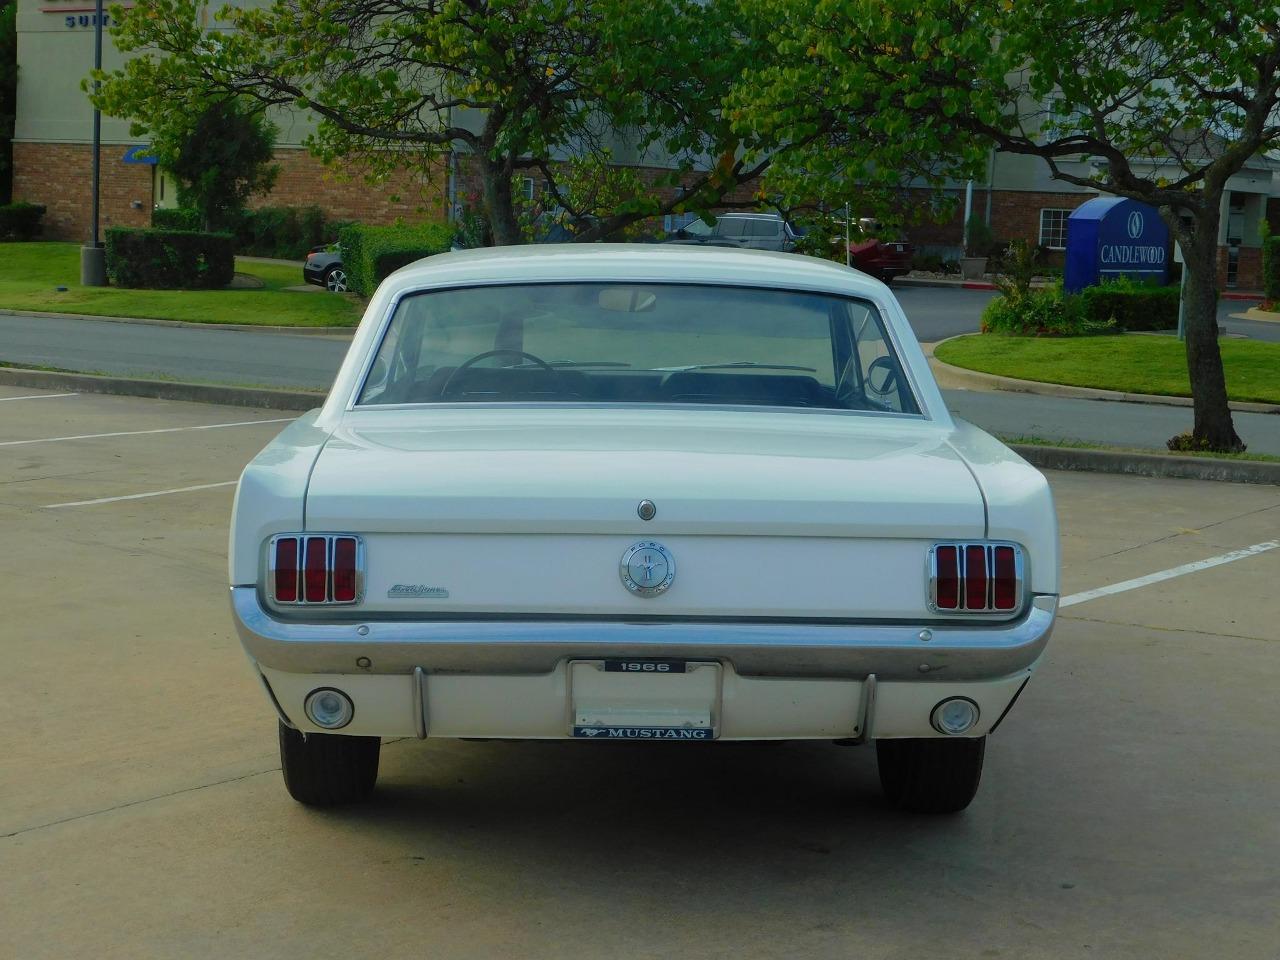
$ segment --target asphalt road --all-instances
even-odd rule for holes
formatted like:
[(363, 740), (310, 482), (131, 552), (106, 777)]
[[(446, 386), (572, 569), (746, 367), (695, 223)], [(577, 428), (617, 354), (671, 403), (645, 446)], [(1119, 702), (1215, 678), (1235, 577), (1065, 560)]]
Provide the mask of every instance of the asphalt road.
[[(122, 376), (327, 390), (346, 351), (349, 339), (342, 336), (275, 334), (226, 330), (0, 315), (0, 360)], [(1018, 394), (945, 391), (953, 411), (984, 428), (1008, 436), (1031, 436), (1160, 449), (1169, 437), (1191, 428), (1191, 414), (1188, 408), (1072, 400)], [(927, 342), (977, 330), (982, 307), (994, 296), (991, 292), (915, 287), (894, 288), (919, 339)], [(1253, 452), (1280, 455), (1280, 417), (1239, 414), (1236, 428)], [(1264, 334), (1280, 336), (1280, 324), (1230, 320), (1231, 329), (1260, 328)]]
[[(6, 742), (0, 753), (0, 956), (32, 960), (238, 957), (471, 960), (855, 958), (1274, 960), (1280, 937), (1280, 842), (1273, 725), (1280, 656), (1275, 640), (1280, 549), (1065, 607), (1036, 676), (989, 744), (982, 787), (971, 808), (952, 818), (897, 815), (879, 797), (874, 750), (821, 743), (696, 745), (395, 741), (384, 744), (378, 791), (366, 805), (328, 812), (305, 809), (287, 797), (276, 760), (274, 715), (246, 663), (227, 611), (225, 552), (231, 485), (112, 502), (89, 502), (228, 481), (283, 426), (272, 411), (0, 388), (0, 530), (0, 598)], [(1280, 529), (1280, 492), (1270, 487), (1080, 474), (1051, 474), (1063, 535), (1063, 594), (1122, 584), (1272, 540)]]

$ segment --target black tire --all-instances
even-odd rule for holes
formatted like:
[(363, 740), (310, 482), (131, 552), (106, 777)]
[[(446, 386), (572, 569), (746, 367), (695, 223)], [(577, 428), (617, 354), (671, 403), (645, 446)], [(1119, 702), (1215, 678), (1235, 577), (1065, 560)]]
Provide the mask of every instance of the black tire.
[(348, 280), (346, 270), (340, 265), (331, 268), (323, 275), (324, 288), (330, 292), (346, 292), (348, 289)]
[(305, 735), (280, 723), (279, 728), (280, 755), (284, 780), (287, 790), (294, 799), (306, 805), (324, 807), (351, 803), (366, 798), (373, 789), (377, 778), (380, 750), (380, 738), (309, 733)]
[(885, 797), (897, 808), (914, 813), (935, 814), (955, 813), (966, 808), (975, 796), (981, 779), (986, 737), (974, 738), (933, 738), (876, 740), (876, 746), (880, 780)]

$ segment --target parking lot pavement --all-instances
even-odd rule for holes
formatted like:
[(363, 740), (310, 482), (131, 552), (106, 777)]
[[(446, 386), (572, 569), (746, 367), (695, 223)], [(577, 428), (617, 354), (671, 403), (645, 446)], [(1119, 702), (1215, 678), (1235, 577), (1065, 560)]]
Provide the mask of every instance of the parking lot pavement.
[[(438, 958), (703, 957), (1275, 957), (1280, 937), (1280, 787), (1272, 727), (1279, 679), (1280, 548), (1280, 488), (1079, 474), (1051, 475), (1063, 524), (1066, 609), (1037, 677), (989, 745), (984, 783), (975, 804), (956, 818), (916, 819), (889, 811), (879, 797), (873, 751), (810, 743), (773, 746), (396, 741), (384, 745), (381, 786), (369, 805), (323, 814), (293, 804), (280, 783), (272, 718), (234, 636), (224, 592), (229, 486), (243, 464), (283, 425), (275, 412), (0, 388), (0, 595), (6, 747), (0, 754), (0, 957), (415, 956)], [(1256, 553), (1090, 600), (1088, 593), (1252, 548)]]

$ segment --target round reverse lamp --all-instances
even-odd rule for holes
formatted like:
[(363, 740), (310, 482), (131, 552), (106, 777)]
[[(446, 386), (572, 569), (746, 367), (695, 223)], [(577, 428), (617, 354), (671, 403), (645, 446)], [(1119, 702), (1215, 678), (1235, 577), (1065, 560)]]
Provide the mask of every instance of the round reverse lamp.
[(935, 730), (946, 735), (962, 735), (975, 726), (979, 718), (979, 709), (974, 702), (966, 698), (949, 698), (939, 703), (932, 711), (930, 721)]
[(350, 699), (342, 692), (332, 688), (320, 688), (311, 692), (305, 700), (304, 707), (307, 717), (317, 726), (330, 730), (339, 729), (349, 724), (354, 716), (354, 707)]

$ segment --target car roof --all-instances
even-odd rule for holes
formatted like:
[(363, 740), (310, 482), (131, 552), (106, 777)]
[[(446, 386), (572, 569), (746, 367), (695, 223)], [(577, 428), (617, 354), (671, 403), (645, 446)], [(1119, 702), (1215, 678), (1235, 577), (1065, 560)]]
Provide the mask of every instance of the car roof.
[(675, 282), (785, 288), (884, 298), (883, 284), (855, 270), (830, 261), (789, 253), (708, 246), (631, 243), (571, 243), (495, 247), (439, 254), (410, 264), (389, 276), (378, 293), (392, 297), (413, 289), (472, 284), (513, 284), (533, 282)]

